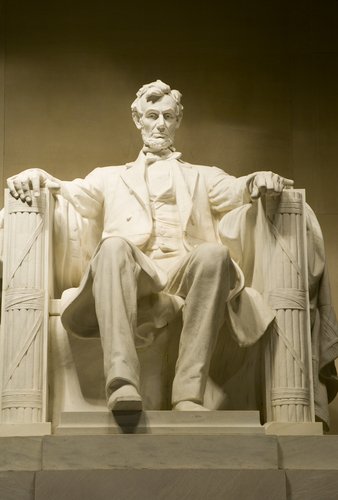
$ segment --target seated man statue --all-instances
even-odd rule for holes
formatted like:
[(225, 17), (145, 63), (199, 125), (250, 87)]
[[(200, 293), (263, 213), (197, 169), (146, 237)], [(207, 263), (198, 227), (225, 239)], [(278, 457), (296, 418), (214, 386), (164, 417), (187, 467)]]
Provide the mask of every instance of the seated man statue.
[[(238, 178), (229, 175), (219, 168), (194, 165), (181, 161), (181, 155), (173, 148), (174, 136), (182, 118), (181, 93), (159, 80), (142, 86), (132, 106), (132, 115), (137, 128), (142, 132), (143, 147), (136, 161), (122, 166), (97, 168), (84, 178), (67, 182), (59, 180), (40, 169), (29, 169), (7, 180), (11, 195), (29, 204), (43, 186), (53, 189), (72, 204), (84, 218), (102, 217), (103, 225), (102, 237), (79, 287), (69, 299), (62, 314), (62, 321), (66, 328), (78, 335), (88, 335), (93, 324), (97, 323), (103, 347), (107, 402), (109, 410), (141, 410), (140, 371), (136, 346), (137, 340), (137, 320), (140, 303), (151, 296), (161, 303), (164, 316), (176, 311), (183, 305), (183, 326), (180, 336), (179, 350), (172, 390), (172, 408), (176, 410), (206, 410), (203, 398), (211, 358), (219, 331), (225, 320), (227, 310), (231, 317), (231, 300), (243, 291), (243, 275), (219, 237), (218, 222), (225, 213), (263, 195), (278, 196), (285, 187), (292, 186), (293, 182), (271, 172), (260, 172)], [(232, 333), (240, 345), (249, 345), (257, 341), (263, 334), (273, 319), (273, 312), (255, 300), (248, 316), (241, 311), (241, 321), (248, 326), (242, 332), (238, 329)], [(95, 322), (88, 319), (92, 311)]]

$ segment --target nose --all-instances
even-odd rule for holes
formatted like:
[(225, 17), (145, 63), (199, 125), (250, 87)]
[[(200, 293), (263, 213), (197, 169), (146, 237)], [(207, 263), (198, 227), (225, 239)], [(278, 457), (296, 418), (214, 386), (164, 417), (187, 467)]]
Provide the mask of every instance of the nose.
[(161, 113), (158, 117), (157, 122), (157, 128), (162, 131), (163, 130), (165, 129), (165, 122), (164, 118), (162, 114)]

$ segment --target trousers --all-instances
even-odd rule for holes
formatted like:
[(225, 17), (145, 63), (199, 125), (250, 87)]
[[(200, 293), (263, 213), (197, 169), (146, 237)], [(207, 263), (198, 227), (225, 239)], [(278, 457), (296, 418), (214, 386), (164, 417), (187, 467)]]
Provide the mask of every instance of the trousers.
[[(204, 243), (182, 257), (175, 269), (175, 273), (169, 277), (165, 292), (171, 294), (178, 295), (184, 299), (183, 314), (183, 326), (180, 337), (178, 356), (172, 390), (172, 404), (187, 400), (202, 404), (212, 355), (216, 342), (218, 333), (223, 323), (227, 298), (236, 278), (236, 273), (227, 248), (218, 243)], [(140, 368), (135, 342), (138, 300), (146, 294), (156, 291), (153, 277), (146, 274), (135, 259), (129, 242), (120, 237), (111, 237), (103, 241), (99, 250), (91, 262), (91, 272), (93, 280), (93, 294), (103, 350), (107, 397), (123, 383), (129, 383), (140, 389)]]

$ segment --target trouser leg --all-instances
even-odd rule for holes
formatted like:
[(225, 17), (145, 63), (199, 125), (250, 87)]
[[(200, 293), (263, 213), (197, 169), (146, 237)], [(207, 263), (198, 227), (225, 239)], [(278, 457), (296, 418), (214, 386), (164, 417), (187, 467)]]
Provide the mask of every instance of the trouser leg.
[(181, 334), (178, 357), (172, 392), (172, 404), (187, 400), (202, 404), (211, 358), (220, 328), (224, 320), (225, 307), (229, 292), (235, 282), (236, 276), (235, 270), (226, 247), (216, 244), (203, 244), (192, 252), (180, 271), (180, 284), (176, 293), (186, 299), (183, 314), (183, 328)]
[(126, 241), (117, 237), (105, 239), (91, 264), (91, 270), (93, 278), (93, 292), (104, 357), (104, 368), (106, 379), (107, 396), (125, 382), (134, 385), (139, 391), (140, 381), (140, 368), (134, 340), (136, 328), (137, 314), (137, 283), (141, 268), (135, 261), (130, 247)]

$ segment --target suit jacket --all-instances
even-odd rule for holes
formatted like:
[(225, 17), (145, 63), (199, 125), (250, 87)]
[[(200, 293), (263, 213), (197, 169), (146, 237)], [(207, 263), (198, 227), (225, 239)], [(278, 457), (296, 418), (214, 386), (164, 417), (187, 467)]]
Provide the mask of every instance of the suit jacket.
[[(142, 266), (158, 283), (159, 288), (165, 284), (165, 276), (154, 272), (142, 255), (152, 231), (152, 220), (148, 190), (145, 179), (145, 159), (142, 151), (136, 161), (122, 166), (98, 168), (93, 171), (84, 179), (76, 179), (70, 182), (62, 182), (60, 194), (68, 200), (83, 217), (101, 220), (103, 227), (102, 240), (113, 235), (123, 237), (137, 247)], [(205, 242), (221, 242), (218, 233), (218, 222), (224, 213), (251, 201), (247, 186), (252, 176), (236, 178), (227, 174), (219, 168), (194, 165), (175, 159), (166, 160), (171, 162), (177, 205), (181, 222), (183, 243), (188, 251)], [(270, 308), (264, 303), (262, 298), (255, 290), (244, 288), (244, 278), (229, 301), (227, 315), (233, 334), (240, 345), (249, 345), (255, 342), (264, 332), (274, 316)], [(87, 271), (79, 288), (68, 294), (63, 307), (63, 324), (81, 335), (80, 329), (71, 319), (74, 315), (87, 321), (89, 312), (95, 308), (89, 308), (91, 279)], [(240, 277), (241, 272), (237, 266)]]
[[(83, 217), (90, 218), (103, 217), (103, 238), (115, 235), (124, 236), (141, 249), (145, 247), (152, 231), (152, 221), (148, 191), (145, 179), (144, 155), (141, 153), (136, 161), (122, 166), (98, 168), (93, 171), (84, 179), (75, 179), (74, 181), (61, 183), (61, 193), (76, 209)], [(209, 167), (194, 165), (173, 159), (169, 160), (172, 166), (177, 203), (182, 227), (182, 235), (185, 246), (189, 249), (203, 242), (211, 242), (220, 241), (217, 232), (217, 220), (220, 214), (242, 205), (250, 200), (246, 185), (250, 176), (236, 178), (215, 167)]]

